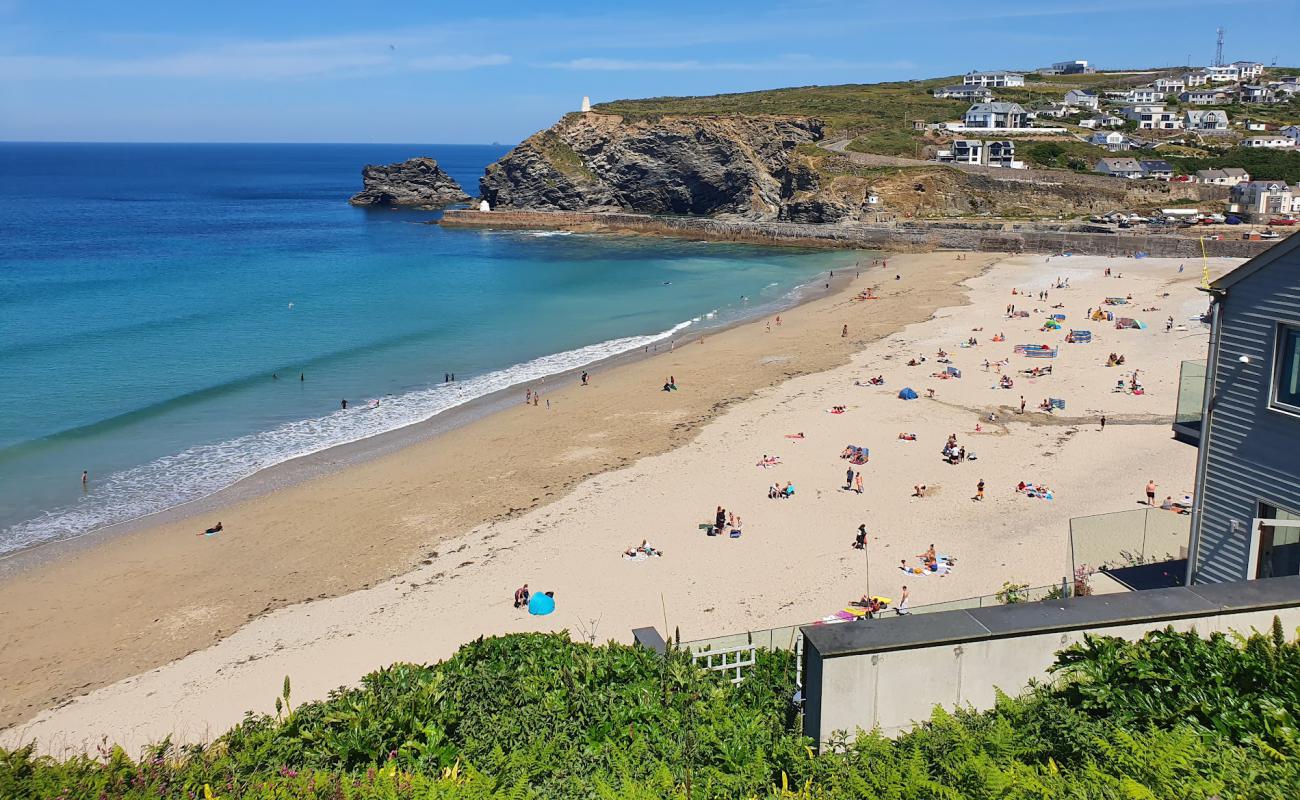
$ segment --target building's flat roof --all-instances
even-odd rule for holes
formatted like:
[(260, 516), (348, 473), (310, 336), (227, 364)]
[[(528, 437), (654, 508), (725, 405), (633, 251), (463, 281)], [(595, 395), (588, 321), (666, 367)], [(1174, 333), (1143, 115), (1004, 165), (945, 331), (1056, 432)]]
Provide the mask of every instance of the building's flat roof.
[(802, 627), (806, 642), (824, 658), (873, 653), (1088, 628), (1101, 628), (1209, 615), (1218, 612), (1262, 611), (1300, 604), (1300, 575), (1269, 579), (1132, 592), (1024, 603), (833, 624)]

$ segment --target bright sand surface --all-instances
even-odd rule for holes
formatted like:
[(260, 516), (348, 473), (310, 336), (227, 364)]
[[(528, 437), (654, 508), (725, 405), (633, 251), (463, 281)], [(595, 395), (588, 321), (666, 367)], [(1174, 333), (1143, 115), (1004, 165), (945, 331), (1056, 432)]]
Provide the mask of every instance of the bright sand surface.
[[(0, 743), (36, 739), (47, 752), (93, 746), (103, 734), (131, 749), (171, 734), (175, 742), (211, 739), (252, 709), (267, 711), (285, 675), (292, 676), (295, 701), (313, 699), (393, 660), (433, 661), (480, 634), (567, 629), (576, 637), (629, 640), (632, 627), (665, 624), (689, 639), (816, 620), (864, 593), (863, 554), (850, 546), (860, 522), (870, 529), (872, 593), (894, 596), (905, 582), (915, 605), (995, 592), (1005, 581), (1044, 586), (1069, 573), (1068, 518), (1136, 508), (1147, 480), (1156, 480), (1160, 496), (1191, 493), (1195, 450), (1170, 438), (1180, 360), (1204, 356), (1206, 329), (1189, 319), (1204, 310), (1199, 264), (1156, 259), (1004, 257), (976, 254), (937, 253), (890, 258), (888, 269), (864, 270), (851, 292), (875, 285), (883, 299), (853, 302), (845, 292), (790, 310), (769, 332), (763, 320), (678, 345), (673, 352), (593, 375), (592, 385), (547, 389), (552, 408), (519, 406), (396, 453), (220, 510), (225, 533), (196, 538), (206, 519), (182, 521), (121, 538), (23, 574), (0, 586), (0, 671), (7, 721), (29, 720), (0, 735)], [(1131, 294), (1146, 331), (1081, 320), (1104, 297)], [(958, 561), (948, 576), (904, 576), (897, 567), (932, 544)], [(512, 591), (524, 582), (557, 595), (556, 614), (534, 618), (512, 608)], [(843, 491), (846, 444), (870, 447), (863, 494)], [(742, 537), (707, 537), (699, 528), (719, 504), (742, 517)], [(1094, 331), (1093, 344), (1063, 344), (1064, 332), (1039, 332), (1051, 304), (1074, 326)], [(979, 459), (949, 466), (938, 454), (950, 432)], [(1013, 355), (1014, 344), (1061, 345), (1054, 361)], [(1060, 277), (1071, 284), (1044, 302), (1010, 294), (1012, 287), (1045, 290)], [(1049, 484), (1055, 500), (1033, 499), (1013, 491), (1019, 479)], [(962, 379), (932, 379), (939, 348), (947, 349)], [(999, 375), (981, 364), (1006, 358), (1017, 385), (1011, 390), (993, 388)], [(627, 561), (620, 553), (646, 538), (666, 556)], [(1144, 395), (1111, 391), (1134, 368), (1140, 369)], [(1052, 416), (1032, 411), (1047, 396), (1065, 398), (1067, 409)], [(415, 569), (348, 594), (357, 582), (410, 565)], [(766, 498), (773, 482), (797, 486), (789, 501)], [(936, 390), (934, 399), (899, 400), (901, 387)], [(100, 688), (27, 719), (84, 685)], [(1020, 369), (1049, 364), (1052, 377), (1023, 378)], [(1011, 302), (1034, 313), (1027, 319), (1004, 318)], [(1124, 368), (1104, 366), (1111, 350), (1127, 356)], [(764, 454), (780, 456), (780, 467), (755, 466)], [(1220, 275), (1238, 262), (1218, 259), (1210, 273)], [(983, 503), (971, 499), (981, 477), (988, 485)], [(658, 390), (671, 373), (681, 391)], [(856, 386), (880, 373), (885, 387)], [(340, 596), (280, 607), (321, 593)], [(925, 499), (910, 496), (919, 482), (929, 486)], [(1031, 413), (1014, 414), (1023, 393)]]

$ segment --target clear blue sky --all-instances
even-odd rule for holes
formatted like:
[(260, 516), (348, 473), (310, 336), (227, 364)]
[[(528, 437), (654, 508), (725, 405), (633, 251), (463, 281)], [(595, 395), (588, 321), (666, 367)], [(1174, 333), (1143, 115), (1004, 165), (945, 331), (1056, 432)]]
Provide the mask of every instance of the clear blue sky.
[(1210, 62), (1217, 25), (1227, 27), (1226, 58), (1288, 62), (1300, 35), (1296, 0), (1250, 5), (1194, 0), (1004, 0), (993, 2), (842, 0), (710, 0), (641, 2), (377, 0), (169, 0), (0, 0), (0, 140), (420, 142), (515, 142), (577, 107), (584, 94), (598, 100), (662, 95), (707, 94), (784, 86), (884, 81), (957, 74), (973, 68), (1033, 68), (1058, 60), (1086, 58), (1103, 68)]

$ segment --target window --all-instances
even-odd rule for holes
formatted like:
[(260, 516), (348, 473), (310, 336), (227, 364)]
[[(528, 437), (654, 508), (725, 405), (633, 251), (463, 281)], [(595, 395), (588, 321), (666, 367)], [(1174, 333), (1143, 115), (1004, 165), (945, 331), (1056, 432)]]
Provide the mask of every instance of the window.
[[(1292, 526), (1263, 526), (1259, 532), (1258, 558), (1256, 566), (1256, 578), (1262, 578), (1300, 574), (1300, 527)], [(1276, 520), (1298, 520), (1300, 516), (1268, 503), (1260, 502), (1259, 507), (1259, 515), (1261, 519)]]
[(1287, 410), (1300, 413), (1300, 328), (1288, 325), (1280, 325), (1278, 331), (1277, 365), (1274, 380), (1273, 403), (1283, 407)]

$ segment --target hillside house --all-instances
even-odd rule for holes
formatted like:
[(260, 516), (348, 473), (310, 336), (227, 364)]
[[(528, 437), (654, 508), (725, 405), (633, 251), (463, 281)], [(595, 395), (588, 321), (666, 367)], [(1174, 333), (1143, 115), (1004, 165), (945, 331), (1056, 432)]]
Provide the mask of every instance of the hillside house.
[(1090, 74), (1095, 72), (1094, 68), (1090, 66), (1088, 60), (1073, 60), (1053, 63), (1051, 66), (1036, 70), (1037, 74), (1048, 75), (1057, 75)]
[(1300, 321), (1300, 236), (1291, 236), (1210, 284), (1208, 289), (1212, 330), (1206, 368), (1206, 388), (1192, 509), (1188, 570), (1189, 583), (1202, 584), (1300, 574), (1300, 527), (1285, 522), (1300, 519), (1300, 475), (1293, 457), (1300, 445)]
[(1099, 108), (1099, 96), (1094, 92), (1085, 90), (1073, 89), (1065, 93), (1064, 104), (1075, 107), (1096, 110)]
[(1199, 86), (1204, 86), (1208, 84), (1210, 79), (1208, 74), (1201, 71), (1185, 74), (1182, 79), (1187, 88)]
[(972, 71), (963, 76), (963, 85), (978, 86), (989, 88), (1024, 87), (1024, 74), (1002, 71), (996, 71), (986, 72)]
[(1269, 86), (1246, 84), (1240, 86), (1238, 97), (1240, 103), (1271, 103), (1275, 101), (1273, 90)]
[(1132, 158), (1120, 157), (1098, 159), (1093, 170), (1099, 173), (1116, 177), (1135, 179), (1145, 177), (1142, 168), (1138, 161)]
[(950, 85), (933, 89), (933, 96), (937, 98), (946, 98), (967, 100), (972, 102), (985, 101), (991, 101), (994, 96), (992, 90), (982, 86), (970, 85)]
[(1083, 119), (1079, 122), (1080, 127), (1091, 129), (1112, 128), (1122, 127), (1124, 123), (1124, 119), (1108, 113), (1099, 113)]
[(965, 164), (1017, 169), (1025, 168), (1024, 162), (1015, 159), (1015, 143), (1010, 140), (987, 141), (961, 139), (953, 141), (948, 149), (937, 151), (936, 160), (945, 163)]
[(1203, 70), (1208, 76), (1210, 83), (1226, 83), (1237, 82), (1240, 78), (1240, 74), (1238, 68), (1232, 65), (1225, 65), (1221, 66), (1213, 66), (1207, 67)]
[(1300, 146), (1300, 125), (1290, 125), (1280, 129), (1279, 133), (1289, 138)]
[(1117, 152), (1130, 149), (1132, 145), (1128, 137), (1122, 133), (1117, 131), (1110, 131), (1106, 132), (1097, 132), (1088, 137), (1088, 143), (1107, 149), (1112, 152)]
[(1242, 148), (1282, 149), (1292, 148), (1296, 146), (1296, 141), (1284, 135), (1272, 134), (1253, 134), (1242, 139), (1240, 143)]
[(1271, 82), (1268, 85), (1273, 91), (1276, 102), (1286, 102), (1300, 95), (1300, 83), (1290, 82)]
[(1253, 215), (1265, 216), (1294, 213), (1296, 209), (1296, 191), (1284, 181), (1256, 181), (1244, 181), (1231, 188), (1231, 202), (1237, 206), (1240, 212)]
[(1176, 113), (1167, 109), (1162, 105), (1157, 104), (1153, 105), (1133, 105), (1120, 110), (1120, 115), (1129, 120), (1136, 121), (1139, 129), (1154, 130), (1174, 130), (1182, 128), (1182, 121)]
[(1166, 93), (1153, 86), (1145, 86), (1134, 89), (1130, 92), (1130, 99), (1132, 103), (1143, 104), (1158, 103), (1164, 101)]
[(1251, 177), (1247, 171), (1241, 168), (1227, 167), (1220, 169), (1203, 169), (1196, 172), (1195, 177), (1197, 182), (1214, 185), (1219, 185), (1231, 187), (1243, 182), (1250, 181)]
[(1054, 103), (1036, 108), (1029, 115), (1038, 118), (1062, 119), (1076, 112), (1071, 106), (1063, 104)]
[(1257, 79), (1261, 76), (1264, 68), (1263, 64), (1258, 62), (1244, 61), (1236, 61), (1231, 64), (1237, 71), (1238, 79), (1244, 81)]
[(1183, 123), (1185, 129), (1200, 132), (1226, 132), (1229, 128), (1229, 119), (1227, 113), (1221, 110), (1188, 110), (1184, 112)]
[(1178, 102), (1189, 105), (1218, 105), (1227, 103), (1230, 99), (1225, 92), (1211, 89), (1204, 89), (1200, 90), (1188, 90), (1178, 95)]
[(1186, 89), (1186, 82), (1181, 78), (1160, 78), (1153, 82), (1152, 86), (1166, 96), (1179, 94)]
[(1160, 180), (1171, 180), (1175, 174), (1172, 165), (1168, 162), (1164, 160), (1139, 160), (1139, 165), (1142, 171), (1142, 177)]
[(973, 104), (964, 117), (964, 123), (967, 128), (997, 128), (1018, 129), (1027, 127), (1027, 112), (1018, 103), (999, 102)]

